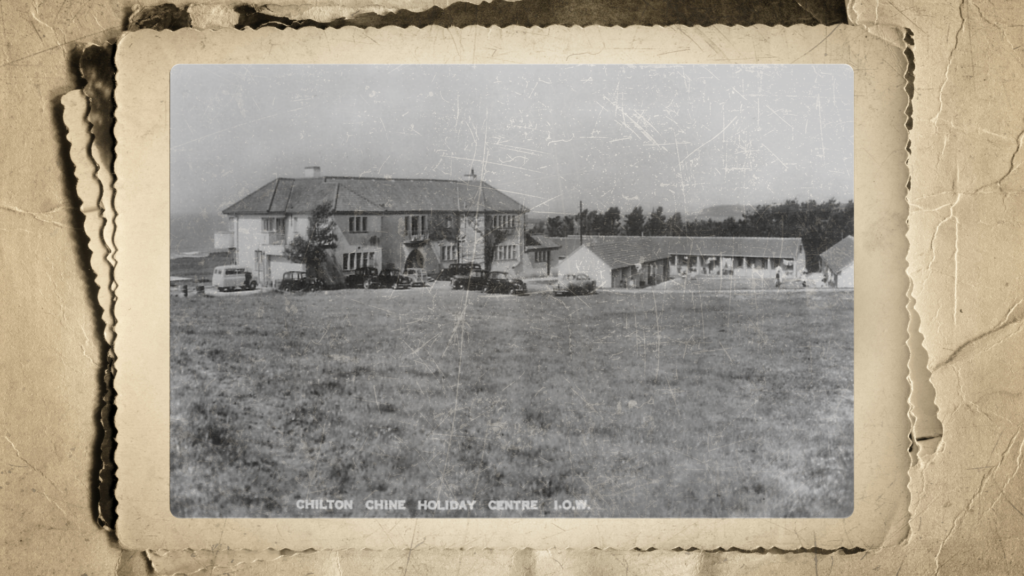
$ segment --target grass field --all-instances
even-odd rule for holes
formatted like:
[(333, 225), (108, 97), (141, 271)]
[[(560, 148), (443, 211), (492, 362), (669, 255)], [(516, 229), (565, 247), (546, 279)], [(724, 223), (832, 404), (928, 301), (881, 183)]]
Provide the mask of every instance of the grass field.
[[(365, 516), (362, 499), (540, 499), (545, 510), (529, 514), (607, 517), (836, 517), (851, 514), (853, 502), (853, 296), (844, 291), (658, 292), (607, 292), (585, 297), (495, 296), (451, 291), (442, 283), (431, 289), (330, 292), (171, 299), (171, 507), (177, 516)], [(298, 511), (295, 500), (310, 498), (356, 499), (355, 512)], [(552, 499), (587, 499), (586, 511), (553, 512), (547, 504)], [(479, 503), (475, 511), (448, 515), (487, 515)]]

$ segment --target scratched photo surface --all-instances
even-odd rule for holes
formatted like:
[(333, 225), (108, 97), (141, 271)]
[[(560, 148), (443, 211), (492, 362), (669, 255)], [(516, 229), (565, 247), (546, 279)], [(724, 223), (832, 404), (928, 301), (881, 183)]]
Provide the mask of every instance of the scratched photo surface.
[(178, 65), (171, 72), (170, 321), (170, 508), (177, 517), (845, 517), (853, 512), (854, 219), (852, 69), (842, 65), (588, 66), (258, 66)]

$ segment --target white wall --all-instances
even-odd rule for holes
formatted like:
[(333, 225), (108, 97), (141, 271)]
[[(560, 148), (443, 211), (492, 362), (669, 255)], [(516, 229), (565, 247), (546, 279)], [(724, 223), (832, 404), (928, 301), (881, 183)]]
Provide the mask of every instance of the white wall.
[(852, 263), (848, 266), (841, 270), (836, 279), (836, 288), (854, 288), (854, 264)]
[(564, 259), (558, 266), (558, 275), (581, 273), (585, 274), (597, 282), (597, 288), (611, 288), (611, 268), (599, 258), (586, 246), (582, 246)]
[(260, 247), (263, 238), (262, 227), (262, 219), (258, 216), (239, 216), (237, 219), (236, 258), (236, 262), (239, 266), (243, 266), (255, 271), (256, 267), (255, 253)]

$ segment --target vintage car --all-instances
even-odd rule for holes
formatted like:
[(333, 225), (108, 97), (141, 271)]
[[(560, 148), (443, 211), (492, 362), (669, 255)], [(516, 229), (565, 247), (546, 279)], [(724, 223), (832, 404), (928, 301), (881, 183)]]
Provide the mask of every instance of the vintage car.
[(299, 271), (290, 271), (284, 273), (282, 278), (277, 287), (281, 291), (315, 291), (323, 288), (320, 279), (308, 277), (305, 272)]
[(211, 283), (221, 292), (239, 290), (255, 290), (257, 287), (257, 281), (253, 279), (251, 271), (244, 267), (229, 265), (222, 265), (215, 268), (212, 276)]
[(437, 275), (436, 280), (441, 281), (449, 281), (458, 276), (468, 276), (472, 270), (482, 270), (481, 266), (476, 263), (454, 263), (456, 264), (451, 264)]
[(478, 269), (472, 269), (468, 274), (456, 276), (451, 280), (451, 289), (474, 290), (482, 290), (486, 287), (488, 280), (488, 276), (485, 271)]
[(409, 288), (411, 285), (411, 279), (407, 276), (396, 269), (387, 269), (380, 272), (377, 278), (379, 287), (385, 288), (400, 289)]
[(365, 289), (380, 288), (378, 269), (374, 267), (361, 267), (351, 272), (345, 279), (345, 283), (346, 287), (353, 288), (361, 287)]
[(560, 276), (553, 290), (556, 295), (573, 295), (590, 294), (596, 291), (596, 281), (585, 274), (579, 273), (575, 274), (567, 274)]
[(507, 272), (499, 271), (492, 271), (488, 277), (484, 292), (490, 294), (525, 294), (527, 290), (525, 283), (520, 279), (511, 277)]
[(409, 280), (409, 285), (412, 287), (422, 287), (427, 285), (432, 280), (424, 268), (406, 268), (403, 273)]

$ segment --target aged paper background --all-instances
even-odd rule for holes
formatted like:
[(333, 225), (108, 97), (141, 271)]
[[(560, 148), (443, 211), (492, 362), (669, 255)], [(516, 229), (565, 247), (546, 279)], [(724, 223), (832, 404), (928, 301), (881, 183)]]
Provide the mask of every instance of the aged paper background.
[[(117, 263), (116, 390), (118, 538), (128, 548), (206, 549), (219, 545), (232, 549), (551, 548), (744, 548), (871, 548), (898, 543), (906, 533), (908, 444), (904, 251), (906, 208), (902, 198), (907, 182), (905, 111), (907, 107), (902, 34), (892, 29), (885, 40), (856, 27), (718, 28), (507, 28), (342, 30), (134, 32), (124, 37), (118, 44), (115, 137), (117, 141)], [(849, 63), (854, 71), (855, 174), (857, 246), (859, 262), (855, 306), (854, 513), (849, 519), (604, 519), (599, 521), (578, 519), (306, 519), (302, 520), (176, 519), (169, 511), (169, 307), (166, 295), (169, 273), (160, 254), (169, 254), (170, 146), (168, 108), (170, 71), (173, 65), (199, 63), (473, 63), (480, 64), (567, 62), (583, 64), (742, 62), (773, 63)]]
[[(468, 570), (497, 573), (578, 572), (599, 567), (609, 572), (676, 573), (692, 568), (717, 573), (827, 572), (832, 573), (1020, 573), (1022, 568), (1020, 351), (1020, 226), (1013, 221), (1021, 214), (1022, 65), (1022, 15), (1016, 2), (974, 3), (904, 1), (853, 4), (850, 19), (867, 26), (875, 22), (905, 26), (914, 31), (915, 82), (911, 210), (911, 272), (942, 423), (942, 438), (922, 442), (918, 466), (912, 470), (912, 533), (906, 542), (877, 551), (846, 555), (667, 552), (573, 552), (558, 554), (454, 552), (445, 556), (409, 553), (340, 556), (286, 555), (294, 568), (263, 568), (266, 573), (336, 572), (343, 568), (409, 569), (415, 572)], [(5, 512), (0, 570), (7, 573), (146, 574), (146, 559), (137, 552), (120, 550), (115, 540), (94, 524), (96, 497), (89, 484), (96, 472), (100, 312), (90, 295), (89, 259), (66, 149), (58, 98), (76, 85), (74, 69), (68, 64), (81, 44), (115, 38), (130, 3), (93, 1), (68, 6), (56, 1), (20, 2), (0, 5), (3, 42), (0, 92), (6, 137), (0, 144), (0, 228), (5, 232), (0, 255), (10, 288), (4, 294), (2, 418), (4, 432), (0, 505)]]

